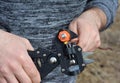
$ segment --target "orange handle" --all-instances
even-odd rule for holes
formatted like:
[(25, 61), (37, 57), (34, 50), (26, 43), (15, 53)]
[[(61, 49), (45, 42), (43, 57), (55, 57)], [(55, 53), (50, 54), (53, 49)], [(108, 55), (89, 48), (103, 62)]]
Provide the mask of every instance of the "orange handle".
[(70, 33), (68, 31), (64, 30), (62, 31), (60, 31), (58, 35), (59, 40), (62, 42), (66, 42), (70, 41)]

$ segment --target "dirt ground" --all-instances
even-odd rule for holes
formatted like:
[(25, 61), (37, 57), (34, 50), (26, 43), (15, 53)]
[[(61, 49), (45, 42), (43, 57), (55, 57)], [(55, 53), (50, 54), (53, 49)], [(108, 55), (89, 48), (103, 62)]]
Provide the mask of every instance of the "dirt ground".
[[(99, 50), (101, 49), (96, 50), (94, 54), (89, 58), (92, 58), (96, 61), (94, 63), (87, 65), (86, 69), (81, 73), (78, 77), (77, 83), (120, 83), (120, 6), (117, 12), (117, 15), (115, 19), (114, 23), (111, 27), (110, 29), (106, 30), (106, 31), (101, 33), (102, 46), (101, 47), (105, 48), (109, 48), (106, 50)], [(119, 4), (120, 2), (120, 0), (119, 0)]]

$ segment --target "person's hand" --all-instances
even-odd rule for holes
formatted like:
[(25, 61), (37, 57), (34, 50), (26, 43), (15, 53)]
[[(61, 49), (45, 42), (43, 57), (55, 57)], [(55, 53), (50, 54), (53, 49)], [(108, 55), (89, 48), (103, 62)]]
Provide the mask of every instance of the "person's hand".
[(40, 76), (38, 71), (28, 54), (27, 51), (28, 50), (34, 50), (30, 43), (27, 39), (14, 35), (10, 33), (8, 33), (4, 31), (0, 30), (0, 83), (40, 83)]
[(93, 8), (93, 9), (88, 10), (81, 15), (77, 18), (72, 21), (69, 26), (69, 29), (76, 33), (77, 35), (78, 33), (78, 38), (73, 39), (71, 42), (77, 42), (77, 43), (83, 50), (85, 52), (93, 51), (100, 46), (101, 42), (100, 38), (99, 29), (105, 25), (106, 23), (106, 19), (105, 15), (101, 10), (97, 8)]

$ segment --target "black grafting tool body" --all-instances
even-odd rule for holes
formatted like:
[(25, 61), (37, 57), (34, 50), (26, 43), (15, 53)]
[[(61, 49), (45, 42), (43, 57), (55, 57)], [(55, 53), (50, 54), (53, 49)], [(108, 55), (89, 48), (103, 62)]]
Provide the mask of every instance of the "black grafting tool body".
[(82, 53), (82, 49), (78, 46), (75, 44), (70, 42), (70, 40), (77, 37), (77, 35), (73, 32), (67, 29), (61, 29), (58, 33), (54, 41), (56, 46), (57, 52), (55, 53), (53, 53), (47, 50), (42, 48), (38, 48), (37, 50), (33, 51), (28, 51), (28, 53), (32, 59), (37, 68), (40, 73), (41, 77), (41, 79), (45, 78), (49, 73), (59, 65), (60, 65), (61, 69), (61, 72), (65, 73), (64, 74), (72, 76), (80, 73), (84, 70), (85, 65), (83, 59)]

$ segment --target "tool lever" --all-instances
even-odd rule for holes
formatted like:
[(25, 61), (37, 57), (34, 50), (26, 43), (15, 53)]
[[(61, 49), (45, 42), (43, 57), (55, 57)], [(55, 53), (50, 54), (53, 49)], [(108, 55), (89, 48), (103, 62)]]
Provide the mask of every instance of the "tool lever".
[(38, 70), (40, 72), (41, 78), (42, 79), (45, 77), (54, 69), (59, 65), (59, 61), (57, 56), (56, 55), (56, 54), (49, 52), (49, 51), (42, 48), (40, 48), (34, 51), (28, 51), (28, 53), (32, 59)]

